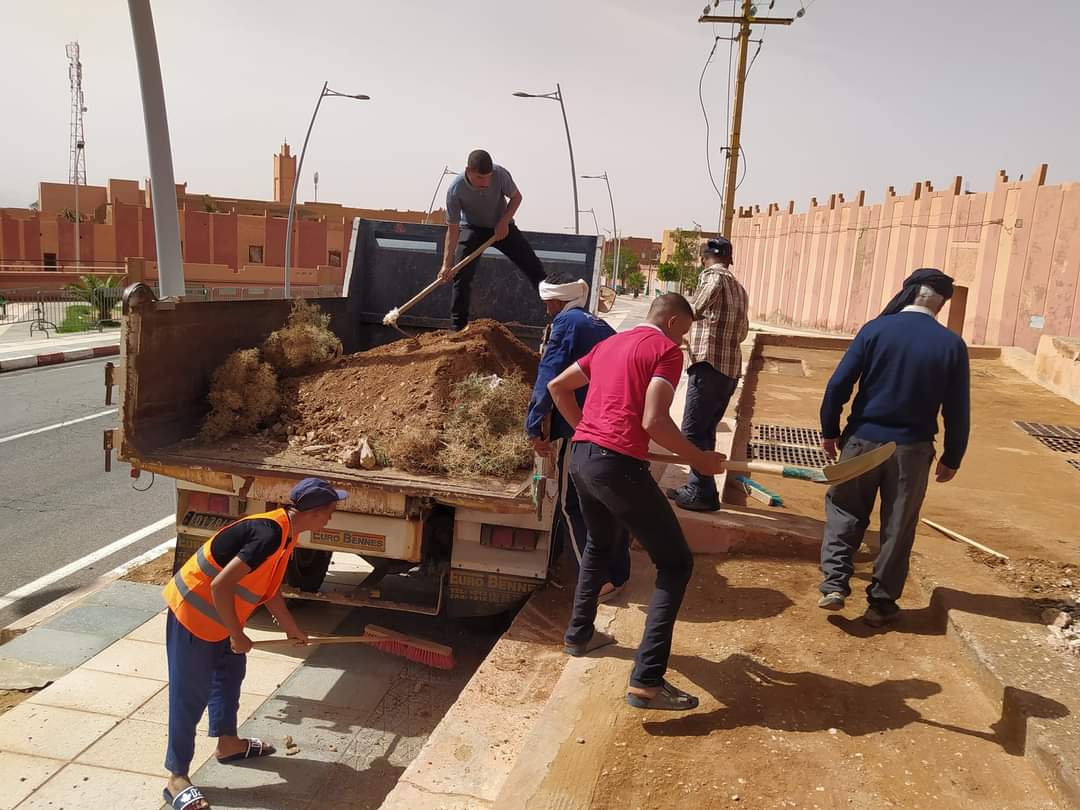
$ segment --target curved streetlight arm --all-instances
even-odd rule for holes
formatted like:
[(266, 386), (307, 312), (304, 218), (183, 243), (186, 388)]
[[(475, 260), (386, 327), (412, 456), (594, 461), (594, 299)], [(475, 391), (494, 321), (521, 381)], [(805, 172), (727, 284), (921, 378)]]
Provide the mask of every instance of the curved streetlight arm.
[(582, 179), (600, 179), (604, 180), (608, 191), (613, 224), (612, 230), (615, 237), (614, 269), (613, 274), (617, 285), (619, 278), (620, 269), (619, 265), (620, 249), (620, 240), (617, 226), (611, 185), (606, 171), (599, 175), (582, 175)]
[(448, 175), (454, 175), (455, 173), (450, 170), (448, 166), (444, 165), (444, 168), (435, 189), (428, 209), (422, 224), (427, 224), (434, 206), (437, 196), (443, 180)]
[(563, 116), (568, 145), (574, 202), (574, 226), (575, 234), (580, 234), (579, 207), (576, 168), (575, 168), (572, 144), (564, 102), (561, 92), (561, 85), (557, 83), (555, 91), (547, 93), (531, 93), (523, 91), (516, 91), (511, 94), (519, 98), (538, 98), (558, 101)]

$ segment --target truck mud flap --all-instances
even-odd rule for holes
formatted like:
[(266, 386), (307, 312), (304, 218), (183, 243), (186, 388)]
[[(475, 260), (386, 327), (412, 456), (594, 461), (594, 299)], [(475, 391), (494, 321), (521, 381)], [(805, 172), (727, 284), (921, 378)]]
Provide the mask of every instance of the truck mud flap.
[(517, 609), (533, 592), (544, 584), (545, 580), (481, 571), (454, 569), (449, 572), (449, 585), (447, 603), (447, 616), (454, 618), (489, 616)]

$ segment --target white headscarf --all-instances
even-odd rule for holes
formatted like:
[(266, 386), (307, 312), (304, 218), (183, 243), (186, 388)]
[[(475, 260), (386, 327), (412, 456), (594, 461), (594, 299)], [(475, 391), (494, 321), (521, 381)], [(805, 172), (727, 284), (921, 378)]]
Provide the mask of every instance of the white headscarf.
[(588, 301), (589, 293), (589, 284), (583, 280), (575, 280), (575, 281), (563, 284), (553, 284), (542, 280), (539, 285), (539, 295), (542, 301), (565, 301), (563, 311), (577, 307), (585, 307)]

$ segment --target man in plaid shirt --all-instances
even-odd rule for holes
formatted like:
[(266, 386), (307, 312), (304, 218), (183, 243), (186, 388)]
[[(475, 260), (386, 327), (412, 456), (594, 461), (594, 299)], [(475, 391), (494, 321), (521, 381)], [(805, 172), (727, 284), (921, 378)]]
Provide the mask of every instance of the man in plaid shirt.
[[(716, 431), (742, 373), (741, 345), (749, 330), (747, 292), (730, 271), (733, 256), (731, 241), (722, 237), (709, 240), (702, 248), (703, 269), (697, 290), (690, 300), (696, 319), (689, 336), (688, 386), (681, 429), (688, 440), (701, 450), (715, 451)], [(720, 501), (714, 477), (691, 470), (687, 484), (677, 490), (669, 490), (667, 494), (681, 508), (694, 511), (715, 511), (720, 507)]]

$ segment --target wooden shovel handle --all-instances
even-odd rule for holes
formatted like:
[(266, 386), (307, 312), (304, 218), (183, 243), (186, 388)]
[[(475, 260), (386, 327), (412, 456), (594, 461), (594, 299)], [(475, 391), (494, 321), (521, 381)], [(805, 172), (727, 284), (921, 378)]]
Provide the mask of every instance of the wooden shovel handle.
[[(496, 241), (495, 236), (493, 235), (451, 268), (449, 275), (451, 279), (465, 266), (481, 254)], [(443, 280), (437, 278), (406, 302), (397, 308), (399, 315), (411, 308), (438, 287), (443, 284)]]

